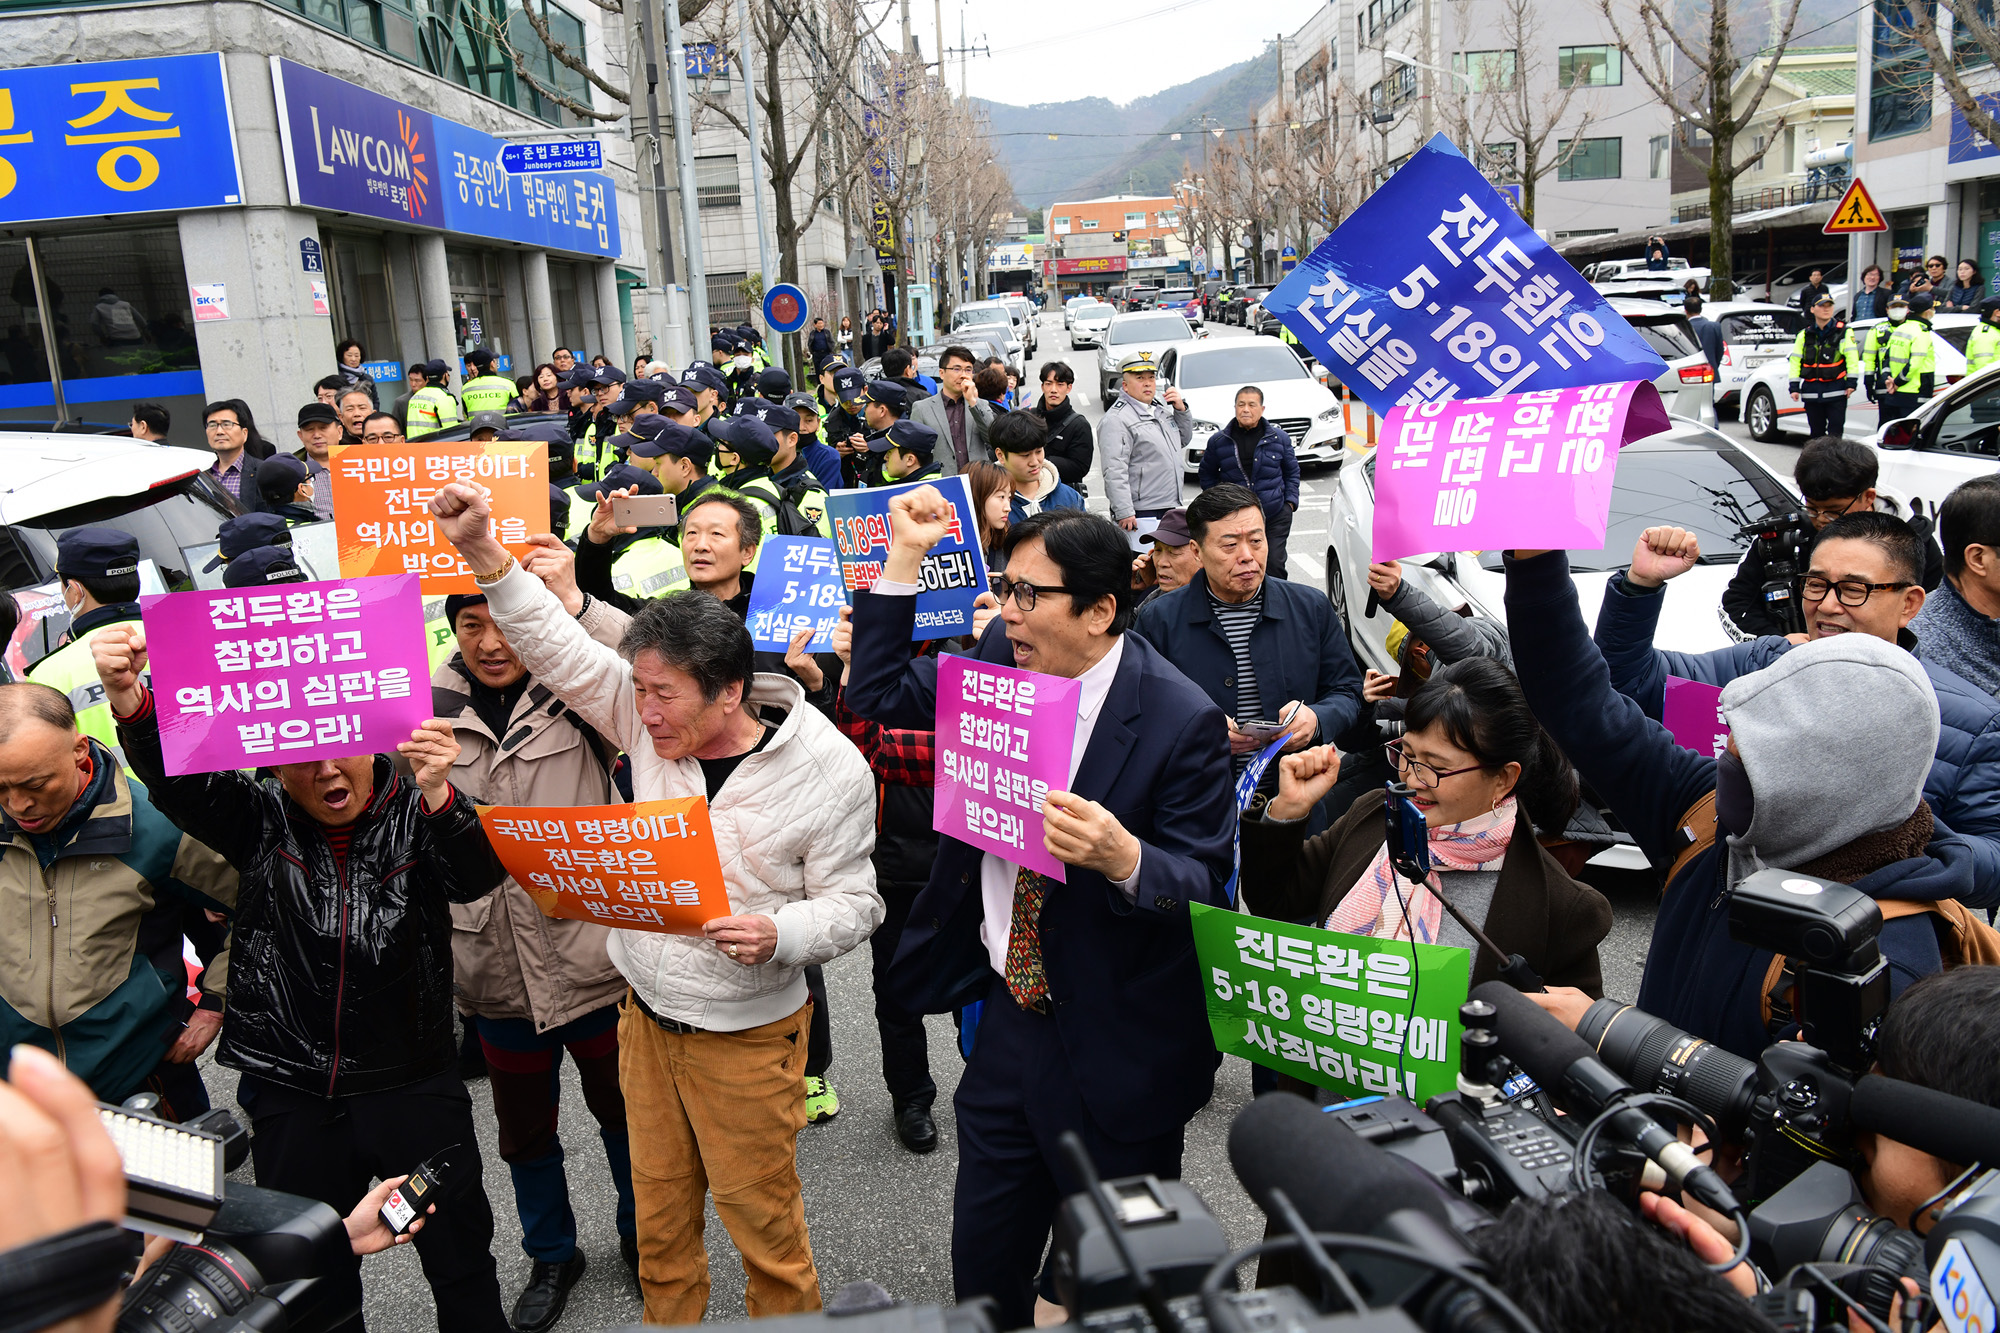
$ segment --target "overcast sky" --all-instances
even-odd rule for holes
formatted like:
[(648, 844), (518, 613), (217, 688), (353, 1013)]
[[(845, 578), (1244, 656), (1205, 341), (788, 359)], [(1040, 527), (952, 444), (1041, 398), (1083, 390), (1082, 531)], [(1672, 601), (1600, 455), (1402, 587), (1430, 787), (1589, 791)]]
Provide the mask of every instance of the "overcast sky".
[[(926, 59), (935, 59), (939, 48), (934, 40), (937, 6), (941, 2), (947, 49), (989, 47), (991, 56), (972, 55), (964, 73), (971, 96), (1023, 106), (1099, 95), (1121, 105), (1256, 55), (1281, 32), (1289, 35), (1316, 11), (1314, 0), (1013, 0), (1006, 4), (969, 5), (963, 0), (909, 0), (912, 30)], [(892, 44), (900, 39), (900, 15), (893, 11), (881, 35)], [(946, 70), (955, 91), (960, 85), (959, 57), (949, 56)], [(965, 42), (959, 39), (961, 15), (965, 25)]]

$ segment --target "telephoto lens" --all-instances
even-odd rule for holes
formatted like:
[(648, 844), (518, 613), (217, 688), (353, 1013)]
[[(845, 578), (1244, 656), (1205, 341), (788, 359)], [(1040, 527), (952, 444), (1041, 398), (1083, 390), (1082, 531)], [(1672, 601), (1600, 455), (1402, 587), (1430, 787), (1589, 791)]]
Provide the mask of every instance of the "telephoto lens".
[(1576, 1034), (1597, 1051), (1598, 1057), (1637, 1088), (1679, 1097), (1712, 1116), (1725, 1140), (1742, 1140), (1758, 1093), (1758, 1066), (1634, 1007), (1606, 999), (1596, 1001), (1577, 1024)]
[(1816, 1163), (1750, 1212), (1753, 1259), (1770, 1274), (1783, 1274), (1802, 1264), (1854, 1266), (1836, 1278), (1840, 1286), (1879, 1318), (1886, 1318), (1903, 1276), (1911, 1276), (1923, 1285), (1927, 1277), (1923, 1239), (1894, 1220), (1873, 1213), (1850, 1174), (1832, 1162)]

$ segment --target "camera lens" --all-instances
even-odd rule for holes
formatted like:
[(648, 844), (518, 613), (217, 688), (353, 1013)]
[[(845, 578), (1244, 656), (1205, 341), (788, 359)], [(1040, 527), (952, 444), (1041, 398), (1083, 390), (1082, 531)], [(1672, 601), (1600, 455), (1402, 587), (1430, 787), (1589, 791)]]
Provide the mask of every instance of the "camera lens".
[(1839, 1277), (1839, 1286), (1878, 1318), (1886, 1319), (1903, 1276), (1916, 1277), (1921, 1288), (1927, 1278), (1923, 1238), (1899, 1227), (1891, 1220), (1869, 1212), (1864, 1205), (1857, 1204), (1834, 1217), (1818, 1254), (1818, 1262), (1857, 1265), (1859, 1270)]
[(253, 1264), (229, 1245), (215, 1244), (203, 1249), (181, 1244), (137, 1279), (124, 1295), (116, 1326), (118, 1333), (187, 1333), (236, 1316), (251, 1304), (263, 1279)]
[(1741, 1138), (1756, 1093), (1757, 1065), (1632, 1007), (1601, 999), (1592, 1005), (1576, 1028), (1577, 1034), (1594, 1047), (1605, 1062), (1636, 1087), (1679, 1097), (1712, 1116), (1724, 1138)]

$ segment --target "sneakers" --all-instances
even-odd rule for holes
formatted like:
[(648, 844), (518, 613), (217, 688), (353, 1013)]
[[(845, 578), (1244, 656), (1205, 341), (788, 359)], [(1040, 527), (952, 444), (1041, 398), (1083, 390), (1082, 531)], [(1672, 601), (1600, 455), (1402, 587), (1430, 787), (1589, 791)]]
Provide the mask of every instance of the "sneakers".
[(579, 1250), (565, 1263), (534, 1262), (530, 1281), (515, 1302), (510, 1321), (517, 1333), (543, 1333), (558, 1322), (566, 1305), (568, 1294), (584, 1273), (587, 1265), (584, 1254)]
[(823, 1076), (806, 1076), (806, 1114), (808, 1123), (821, 1123), (832, 1120), (840, 1112), (838, 1096)]

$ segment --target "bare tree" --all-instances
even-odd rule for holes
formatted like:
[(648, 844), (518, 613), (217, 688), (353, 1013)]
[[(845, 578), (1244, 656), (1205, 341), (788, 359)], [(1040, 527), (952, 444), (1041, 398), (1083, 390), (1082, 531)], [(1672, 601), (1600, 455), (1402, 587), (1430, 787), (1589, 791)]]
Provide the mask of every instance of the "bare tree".
[[(1598, 0), (1626, 59), (1675, 118), (1677, 149), (1692, 163), (1705, 166), (1709, 189), (1711, 296), (1720, 300), (1733, 296), (1732, 269), (1733, 182), (1756, 165), (1780, 138), (1782, 119), (1768, 132), (1765, 147), (1739, 161), (1734, 153), (1737, 136), (1751, 123), (1775, 75), (1798, 18), (1801, 0), (1782, 0), (1782, 18), (1772, 39), (1757, 54), (1768, 59), (1763, 71), (1745, 91), (1737, 87), (1745, 58), (1738, 53), (1728, 0), (1700, 0), (1707, 8), (1706, 22), (1691, 22), (1667, 0), (1632, 0), (1636, 8), (1621, 21), (1616, 0)], [(1704, 132), (1710, 140), (1709, 160), (1703, 165), (1689, 142), (1690, 131)], [(1626, 36), (1636, 17), (1640, 44)], [(1685, 65), (1671, 58), (1676, 51)], [(1695, 36), (1705, 30), (1705, 42)]]
[[(914, 257), (911, 228), (920, 208), (929, 203), (930, 150), (940, 145), (951, 104), (950, 95), (917, 57), (901, 51), (864, 59), (855, 78), (861, 89), (859, 116), (840, 120), (837, 130), (847, 137), (847, 158), (857, 166), (857, 196), (865, 205), (861, 214), (872, 219), (876, 205), (884, 209), (894, 234), (893, 263), (899, 277)], [(913, 328), (907, 284), (899, 285), (900, 328)]]
[(1497, 19), (1490, 29), (1498, 49), (1469, 53), (1464, 71), (1453, 69), (1438, 109), (1444, 128), (1491, 181), (1520, 186), (1521, 217), (1534, 226), (1538, 182), (1571, 162), (1598, 113), (1586, 83), (1574, 78), (1564, 84), (1557, 69), (1533, 55), (1551, 47), (1532, 0), (1499, 0), (1497, 12), (1483, 5), (1476, 10), (1471, 0), (1454, 0), (1458, 32), (1471, 32), (1478, 17)]
[[(1927, 3), (1877, 6), (1874, 21), (1905, 45), (1905, 55), (1884, 62), (1879, 51), (1872, 73), (1875, 79), (1911, 101), (1928, 107), (1932, 94), (1931, 78), (1934, 72), (1972, 131), (1993, 144), (2000, 145), (2000, 120), (1974, 90), (1974, 86), (1991, 89), (1990, 79), (1981, 76), (1967, 77), (1972, 71), (2000, 66), (2000, 24), (1996, 24), (1990, 0), (1931, 0)], [(1939, 23), (1939, 11), (1949, 17), (1949, 32)]]

